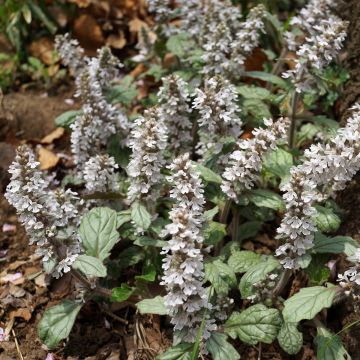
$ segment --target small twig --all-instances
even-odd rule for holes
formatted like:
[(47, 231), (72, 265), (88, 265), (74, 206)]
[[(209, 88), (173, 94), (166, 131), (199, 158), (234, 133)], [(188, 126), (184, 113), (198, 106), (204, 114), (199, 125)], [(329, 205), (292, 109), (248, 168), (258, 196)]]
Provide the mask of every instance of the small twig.
[(128, 321), (118, 316), (110, 311), (107, 310), (103, 308), (101, 309), (103, 313), (109, 316), (115, 320), (125, 325), (129, 324), (128, 323)]
[(19, 356), (20, 360), (24, 360), (23, 356), (20, 349), (19, 344), (17, 340), (16, 335), (14, 329), (12, 329), (12, 335), (13, 335), (16, 348), (17, 351)]

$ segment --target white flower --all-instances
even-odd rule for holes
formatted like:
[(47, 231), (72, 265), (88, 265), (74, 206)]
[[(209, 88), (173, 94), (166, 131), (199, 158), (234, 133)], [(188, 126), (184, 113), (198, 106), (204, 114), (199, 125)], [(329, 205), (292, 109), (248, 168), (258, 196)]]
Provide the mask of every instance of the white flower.
[(81, 48), (78, 41), (70, 37), (70, 34), (67, 33), (63, 35), (57, 35), (55, 38), (55, 48), (58, 52), (64, 65), (69, 67), (73, 73), (74, 77), (78, 77), (82, 71), (85, 65), (84, 49)]
[[(11, 179), (6, 191), (5, 196), (9, 203), (15, 207), (17, 211), (19, 221), (23, 224), (30, 239), (30, 244), (37, 244), (36, 253), (43, 257), (43, 261), (47, 261), (50, 259), (56, 260), (60, 263), (63, 259), (64, 248), (68, 252), (68, 256), (76, 257), (81, 249), (78, 237), (71, 232), (65, 239), (60, 239), (60, 231), (65, 229), (68, 226), (75, 225), (79, 214), (79, 209), (82, 203), (74, 192), (70, 190), (65, 191), (61, 189), (54, 191), (51, 190), (49, 181), (44, 179), (39, 169), (39, 163), (35, 160), (35, 156), (31, 149), (26, 146), (20, 146), (17, 150), (17, 154), (9, 169), (10, 174), (12, 174)], [(58, 271), (55, 276), (60, 276), (62, 271)]]
[(159, 90), (158, 95), (160, 107), (159, 110), (163, 121), (166, 125), (169, 134), (168, 138), (169, 150), (174, 152), (177, 156), (179, 152), (183, 153), (190, 150), (192, 142), (191, 129), (192, 131), (192, 123), (189, 119), (191, 111), (189, 104), (190, 100), (187, 85), (178, 75), (171, 75), (162, 79), (163, 85)]
[(353, 177), (360, 168), (360, 107), (358, 103), (352, 108), (353, 113), (346, 126), (338, 130), (336, 137), (327, 144), (314, 144), (305, 151), (302, 164), (291, 169), (290, 181), (281, 189), (285, 192), (283, 196), (286, 206), (286, 212), (278, 231), (278, 237), (286, 242), (276, 250), (277, 255), (283, 257), (282, 263), (289, 268), (298, 268), (297, 258), (313, 247), (314, 234), (317, 230), (314, 221), (314, 204), (321, 202), (334, 195), (338, 191), (344, 189), (346, 185)]
[(72, 131), (71, 138), (71, 146), (72, 152), (78, 173), (81, 177), (85, 164), (89, 158), (98, 154), (107, 143), (110, 136), (116, 133), (122, 136), (124, 145), (127, 140), (126, 138), (129, 131), (129, 123), (127, 118), (122, 111), (106, 101), (105, 93), (108, 88), (111, 81), (117, 73), (116, 68), (119, 64), (117, 60), (112, 55), (108, 48), (102, 48), (98, 53), (98, 57), (87, 60), (87, 68), (83, 70), (77, 81), (77, 95), (81, 96), (83, 104), (82, 110), (82, 114), (76, 117), (75, 121), (71, 126)]
[(239, 140), (237, 144), (237, 149), (230, 155), (228, 164), (222, 176), (223, 180), (221, 188), (226, 195), (233, 200), (238, 201), (240, 196), (243, 192), (252, 188), (258, 179), (262, 164), (262, 156), (267, 152), (276, 148), (278, 142), (286, 138), (289, 126), (289, 120), (286, 118), (281, 118), (273, 124), (272, 120), (263, 120), (267, 128), (258, 128), (253, 131), (253, 138), (245, 140)]
[[(204, 288), (202, 284), (204, 277), (204, 269), (202, 249), (203, 241), (202, 231), (205, 220), (203, 213), (203, 207), (205, 203), (203, 185), (196, 170), (189, 160), (189, 154), (177, 157), (169, 168), (173, 174), (168, 178), (173, 184), (170, 195), (176, 202), (169, 214), (171, 223), (164, 228), (163, 236), (171, 235), (171, 238), (161, 253), (167, 255), (163, 261), (164, 274), (161, 284), (165, 286), (168, 292), (164, 299), (175, 330), (185, 330), (184, 341), (194, 342), (202, 322), (205, 310), (211, 308)], [(216, 330), (216, 325), (212, 319), (206, 319), (203, 335), (205, 339), (209, 337), (211, 331)]]
[(198, 154), (203, 156), (208, 149), (216, 147), (214, 152), (218, 153), (222, 150), (221, 145), (218, 140), (223, 137), (232, 136), (237, 139), (241, 133), (242, 120), (239, 117), (240, 109), (237, 104), (237, 94), (235, 86), (225, 79), (220, 76), (216, 76), (205, 81), (205, 90), (196, 89), (196, 97), (193, 102), (193, 108), (199, 111), (199, 115), (198, 122), (199, 126), (200, 140), (198, 146)]
[(152, 190), (161, 183), (163, 177), (159, 170), (165, 165), (164, 152), (167, 142), (167, 130), (163, 121), (157, 108), (153, 108), (144, 112), (144, 116), (137, 119), (131, 133), (131, 139), (129, 143), (132, 153), (130, 161), (127, 170), (130, 181), (130, 185), (128, 191), (128, 200), (131, 202), (141, 199), (150, 199)]
[(332, 13), (331, 5), (331, 1), (327, 0), (311, 0), (306, 7), (301, 10), (300, 14), (292, 19), (291, 24), (302, 31), (304, 40), (300, 43), (293, 33), (287, 33), (286, 36), (289, 50), (296, 51), (297, 58), (295, 60), (295, 68), (282, 73), (284, 78), (290, 78), (295, 86), (297, 92), (301, 93), (312, 89), (316, 84), (314, 76), (331, 62), (338, 54), (341, 49), (346, 36), (347, 22), (342, 20)]
[(103, 155), (97, 155), (89, 159), (86, 163), (84, 167), (84, 180), (86, 181), (85, 188), (90, 192), (117, 192), (119, 189), (119, 185), (118, 178), (115, 172), (118, 166), (115, 162), (114, 158), (109, 156), (107, 153)]

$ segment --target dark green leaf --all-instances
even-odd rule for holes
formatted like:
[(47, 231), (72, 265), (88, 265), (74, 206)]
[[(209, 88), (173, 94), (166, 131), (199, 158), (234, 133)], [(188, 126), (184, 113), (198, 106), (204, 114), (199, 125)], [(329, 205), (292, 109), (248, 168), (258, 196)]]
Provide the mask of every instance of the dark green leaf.
[(342, 344), (341, 340), (339, 336), (332, 333), (324, 327), (317, 327), (317, 335), (314, 340), (317, 347), (317, 360), (351, 360), (350, 356)]
[(135, 289), (128, 286), (128, 285), (123, 283), (120, 287), (113, 288), (112, 291), (111, 299), (117, 302), (121, 302), (125, 301), (133, 294), (134, 290)]
[(152, 314), (165, 315), (167, 314), (167, 310), (164, 303), (164, 298), (160, 296), (156, 296), (155, 298), (149, 299), (145, 299), (137, 303), (136, 305), (138, 309), (141, 314)]
[(281, 196), (269, 190), (261, 189), (255, 189), (250, 192), (249, 193), (249, 200), (254, 204), (259, 207), (264, 207), (269, 208), (275, 210), (284, 210), (284, 202)]
[(79, 255), (76, 259), (72, 266), (76, 269), (80, 271), (85, 275), (88, 277), (104, 277), (107, 275), (107, 271), (101, 260), (95, 257), (86, 255)]
[(79, 234), (81, 238), (83, 246), (87, 255), (96, 257), (102, 260), (106, 259), (110, 254), (110, 252), (113, 247), (119, 240), (119, 235), (116, 229), (117, 227), (117, 214), (113, 209), (102, 207), (91, 209), (88, 213), (83, 216), (79, 230)]
[(219, 259), (215, 259), (205, 263), (205, 280), (209, 281), (213, 286), (213, 287), (218, 294), (225, 295), (228, 293), (229, 289), (236, 285), (236, 277), (234, 272), (232, 268), (223, 262)]
[(318, 286), (313, 287), (304, 288), (284, 302), (283, 317), (286, 322), (297, 323), (305, 319), (309, 320), (314, 318), (316, 314), (320, 312), (323, 308), (329, 308), (332, 304), (338, 289), (338, 287), (334, 286), (328, 287)]
[(58, 127), (62, 127), (69, 128), (70, 125), (75, 122), (76, 117), (82, 114), (82, 111), (80, 110), (69, 110), (71, 111), (67, 111), (64, 113), (55, 118), (55, 123)]
[(247, 271), (252, 267), (255, 266), (261, 262), (262, 262), (262, 258), (261, 255), (251, 251), (236, 251), (232, 253), (233, 254), (229, 257), (228, 264), (232, 269), (233, 269), (235, 273), (243, 273)]
[(268, 344), (272, 343), (276, 337), (279, 331), (282, 322), (280, 314), (277, 309), (270, 309), (261, 304), (256, 304), (241, 312), (242, 313), (233, 312), (229, 319), (225, 322), (225, 332), (229, 334), (233, 338), (239, 337), (240, 340), (250, 345), (255, 345), (260, 342)]
[(325, 232), (332, 232), (336, 231), (339, 227), (341, 223), (341, 220), (338, 215), (334, 213), (333, 209), (325, 207), (318, 205), (314, 205), (315, 209), (317, 210), (317, 214), (315, 216), (315, 221), (317, 226), (320, 231)]
[(151, 216), (150, 214), (145, 207), (140, 202), (136, 202), (132, 204), (131, 209), (131, 218), (135, 225), (139, 227), (143, 230), (144, 230), (148, 229), (151, 223)]
[(210, 169), (201, 164), (195, 163), (194, 163), (196, 170), (197, 171), (198, 171), (200, 175), (204, 180), (208, 182), (213, 183), (221, 184), (222, 182), (222, 177), (217, 174)]
[(183, 344), (179, 344), (170, 348), (164, 353), (157, 356), (156, 360), (190, 360), (191, 354), (190, 352), (194, 344), (190, 344), (184, 343)]
[(216, 332), (212, 332), (210, 337), (206, 343), (206, 348), (212, 356), (213, 360), (236, 360), (240, 359), (240, 356), (233, 346), (227, 341), (227, 336), (224, 334)]
[(72, 328), (75, 321), (77, 315), (81, 309), (82, 305), (74, 301), (65, 300), (61, 303), (53, 307), (49, 308), (45, 311), (43, 316), (39, 324), (39, 336), (42, 342), (50, 349), (55, 348), (61, 340), (67, 338)]
[(287, 88), (288, 86), (287, 82), (280, 77), (269, 73), (257, 71), (253, 71), (249, 72), (245, 72), (244, 75), (244, 76), (258, 79), (264, 81), (269, 82), (273, 84), (278, 85), (283, 88)]
[(205, 229), (204, 234), (204, 243), (207, 245), (214, 245), (223, 239), (226, 235), (227, 234), (226, 229), (226, 225), (218, 222), (212, 221), (208, 224), (210, 225)]
[(291, 323), (286, 323), (284, 322), (281, 327), (280, 331), (277, 338), (280, 345), (282, 349), (286, 352), (291, 355), (295, 355), (301, 350), (303, 343), (303, 337), (302, 333), (297, 330), (297, 324)]
[(263, 259), (263, 261), (249, 268), (248, 270), (241, 279), (239, 286), (240, 291), (243, 298), (247, 298), (252, 295), (254, 295), (254, 284), (255, 284), (265, 279), (267, 275), (273, 271), (280, 266), (279, 261), (272, 257), (268, 256)]
[(345, 236), (336, 236), (331, 238), (324, 235), (320, 233), (315, 233), (314, 246), (312, 250), (316, 253), (322, 253), (337, 254), (344, 253), (349, 256), (353, 255), (356, 251), (357, 247), (357, 242), (353, 238)]

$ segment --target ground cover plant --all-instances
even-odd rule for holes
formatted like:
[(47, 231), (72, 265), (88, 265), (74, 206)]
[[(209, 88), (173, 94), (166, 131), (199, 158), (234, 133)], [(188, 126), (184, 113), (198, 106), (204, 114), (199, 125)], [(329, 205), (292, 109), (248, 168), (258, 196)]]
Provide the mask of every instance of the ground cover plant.
[[(349, 302), (356, 313), (358, 305), (360, 249), (353, 238), (336, 233), (341, 224), (342, 212), (336, 202), (336, 195), (347, 186), (360, 168), (360, 104), (352, 104), (346, 124), (342, 128), (334, 119), (334, 104), (347, 77), (339, 59), (349, 25), (336, 14), (336, 4), (330, 0), (310, 0), (287, 19), (281, 19), (262, 3), (244, 7), (226, 0), (185, 1), (148, 0), (148, 8), (154, 19), (152, 26), (143, 26), (139, 32), (137, 53), (121, 62), (108, 47), (101, 47), (95, 56), (87, 56), (77, 41), (69, 34), (57, 35), (55, 43), (57, 52), (75, 80), (77, 97), (81, 100), (81, 109), (64, 113), (55, 120), (57, 125), (66, 128), (70, 135), (72, 165), (61, 175), (43, 172), (30, 145), (20, 145), (9, 171), (12, 176), (4, 197), (16, 208), (18, 217), (43, 264), (45, 274), (58, 279), (69, 273), (75, 281), (70, 297), (46, 309), (38, 325), (39, 337), (51, 354), (68, 337), (81, 309), (88, 301), (115, 302), (135, 313), (162, 315), (164, 328), (172, 328), (172, 346), (159, 354), (150, 347), (143, 347), (146, 358), (163, 360), (178, 359), (240, 359), (245, 345), (255, 347), (260, 359), (263, 346), (274, 346), (284, 354), (296, 356), (302, 349), (309, 328), (317, 359), (352, 359), (340, 339), (345, 327), (336, 332), (327, 327), (327, 311), (338, 304)], [(145, 97), (139, 98), (135, 80), (126, 72), (139, 64), (144, 68), (139, 82), (151, 76), (156, 82)], [(333, 259), (346, 259), (344, 271), (334, 270)], [(257, 62), (260, 52), (262, 57), (261, 69), (249, 70), (249, 64)], [(290, 286), (292, 278), (306, 278), (296, 290)]]

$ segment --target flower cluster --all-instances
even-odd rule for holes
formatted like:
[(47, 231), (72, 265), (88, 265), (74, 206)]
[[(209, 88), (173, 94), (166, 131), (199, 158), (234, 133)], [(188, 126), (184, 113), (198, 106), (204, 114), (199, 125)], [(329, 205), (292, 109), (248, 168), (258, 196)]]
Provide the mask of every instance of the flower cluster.
[(179, 0), (177, 1), (180, 13), (179, 15), (181, 22), (180, 29), (188, 33), (194, 37), (197, 37), (201, 31), (201, 22), (199, 21), (203, 15), (203, 9), (200, 1), (196, 0)]
[[(174, 185), (169, 195), (176, 201), (169, 215), (171, 223), (165, 227), (163, 236), (171, 235), (171, 238), (161, 253), (166, 255), (163, 265), (164, 273), (161, 284), (166, 286), (167, 292), (165, 303), (171, 317), (171, 321), (174, 326), (174, 330), (185, 330), (184, 341), (194, 342), (200, 327), (204, 314), (210, 307), (205, 290), (202, 284), (204, 277), (204, 269), (202, 249), (203, 241), (202, 231), (205, 220), (203, 213), (203, 207), (205, 202), (203, 186), (198, 174), (189, 160), (189, 155), (185, 154), (176, 158), (170, 168), (172, 175), (169, 179)], [(207, 340), (211, 331), (216, 330), (215, 320), (206, 319), (203, 336)]]
[(149, 12), (154, 14), (154, 16), (156, 23), (155, 30), (162, 32), (165, 36), (169, 36), (175, 31), (174, 27), (169, 24), (174, 15), (174, 11), (171, 6), (172, 0), (147, 0)]
[(250, 10), (249, 14), (245, 22), (241, 23), (240, 28), (237, 33), (235, 40), (231, 44), (231, 72), (239, 71), (243, 66), (245, 62), (247, 56), (259, 45), (260, 35), (261, 32), (265, 32), (263, 19), (265, 15), (265, 9), (263, 5), (258, 5)]
[(83, 103), (82, 114), (76, 117), (75, 121), (71, 126), (72, 131), (71, 138), (71, 148), (74, 159), (79, 175), (82, 176), (84, 166), (90, 157), (97, 155), (106, 144), (110, 136), (116, 133), (120, 133), (126, 143), (126, 137), (129, 131), (129, 123), (127, 118), (122, 111), (106, 101), (105, 92), (116, 73), (117, 62), (108, 48), (102, 48), (99, 52), (97, 57), (88, 60), (87, 68), (83, 70), (77, 81), (78, 90), (76, 94), (80, 95)]
[(151, 198), (151, 191), (162, 181), (162, 174), (159, 172), (165, 163), (164, 157), (164, 153), (167, 143), (167, 130), (158, 108), (153, 108), (144, 112), (144, 116), (137, 119), (131, 133), (131, 139), (129, 144), (132, 151), (132, 155), (127, 170), (131, 182), (128, 191), (128, 199), (131, 203), (136, 200)]
[(114, 158), (109, 156), (107, 153), (103, 155), (97, 155), (91, 158), (85, 163), (84, 170), (84, 177), (86, 189), (90, 192), (117, 192), (119, 189), (119, 184), (117, 175), (115, 172), (118, 166), (115, 162)]
[(305, 151), (303, 163), (291, 169), (290, 181), (281, 188), (285, 193), (283, 197), (286, 204), (286, 213), (278, 230), (279, 238), (287, 241), (277, 249), (277, 255), (283, 257), (282, 262), (285, 268), (298, 268), (298, 257), (306, 253), (313, 245), (314, 235), (316, 228), (314, 221), (315, 209), (313, 205), (335, 195), (337, 191), (344, 189), (346, 185), (353, 177), (360, 168), (360, 146), (359, 142), (360, 134), (360, 105), (358, 104), (352, 108), (353, 112), (345, 127), (338, 130), (337, 136), (327, 144), (314, 144)]
[(198, 123), (199, 127), (200, 139), (198, 146), (198, 151), (199, 155), (204, 155), (207, 150), (211, 148), (218, 154), (221, 150), (221, 144), (218, 140), (223, 137), (232, 136), (237, 139), (241, 133), (242, 122), (238, 115), (240, 113), (240, 109), (237, 104), (237, 95), (235, 86), (225, 79), (220, 76), (216, 76), (205, 81), (205, 86), (204, 90), (196, 89), (196, 97), (193, 102), (193, 108), (199, 111)]
[(360, 293), (360, 249), (357, 249), (355, 253), (347, 258), (347, 259), (354, 264), (342, 274), (338, 274), (338, 280), (339, 284), (344, 290), (346, 295), (351, 295), (355, 302), (355, 306), (359, 307)]
[(331, 9), (329, 6), (329, 1), (323, 0), (313, 0), (303, 9), (298, 17), (294, 17), (291, 24), (301, 29), (304, 34), (304, 42), (298, 42), (294, 33), (287, 33), (287, 41), (289, 49), (296, 51), (295, 68), (282, 73), (284, 78), (290, 78), (295, 86), (296, 91), (300, 93), (311, 89), (314, 84), (314, 76), (334, 59), (335, 59), (341, 49), (346, 36), (347, 22), (332, 14)]
[(264, 30), (264, 24), (262, 18), (264, 17), (265, 9), (262, 4), (251, 10), (248, 17), (244, 23), (239, 21), (241, 16), (239, 9), (229, 4), (221, 4), (221, 8), (217, 8), (218, 2), (214, 2), (205, 10), (203, 38), (201, 42), (205, 53), (202, 57), (206, 64), (203, 69), (203, 73), (208, 74), (221, 74), (233, 77), (239, 74), (244, 64), (246, 58), (259, 43), (259, 32)]
[(257, 180), (262, 166), (262, 157), (267, 151), (275, 149), (279, 141), (286, 138), (289, 127), (289, 120), (286, 118), (281, 118), (274, 123), (271, 119), (264, 119), (265, 128), (258, 128), (252, 131), (253, 138), (245, 140), (239, 140), (237, 144), (237, 149), (230, 155), (228, 165), (223, 174), (223, 182), (221, 188), (226, 195), (233, 200), (238, 201), (240, 195), (245, 191), (252, 188)]
[(171, 75), (162, 79), (163, 85), (158, 92), (159, 104), (160, 104), (159, 111), (168, 130), (168, 143), (169, 150), (177, 155), (179, 151), (184, 152), (189, 151), (191, 146), (192, 140), (191, 132), (192, 128), (192, 124), (188, 117), (192, 111), (189, 105), (190, 100), (187, 85), (178, 75)]
[(85, 65), (84, 49), (80, 47), (79, 43), (76, 39), (72, 39), (68, 33), (64, 35), (57, 35), (55, 38), (55, 48), (59, 54), (61, 58), (64, 65), (69, 67), (73, 73), (74, 77), (78, 77), (82, 71)]
[(7, 188), (5, 196), (9, 203), (15, 207), (19, 216), (19, 221), (23, 224), (30, 239), (30, 244), (37, 244), (36, 253), (43, 257), (43, 261), (56, 260), (56, 265), (52, 272), (53, 276), (58, 277), (63, 273), (68, 272), (72, 263), (74, 262), (81, 249), (79, 241), (77, 237), (74, 233), (70, 233), (65, 239), (60, 240), (61, 230), (70, 225), (75, 223), (79, 214), (78, 209), (80, 203), (76, 193), (69, 190), (65, 191), (61, 189), (54, 191), (50, 190), (50, 184), (48, 180), (44, 179), (39, 169), (39, 162), (36, 161), (34, 154), (31, 149), (26, 146), (19, 146), (15, 159), (9, 169), (11, 175), (11, 180)]

